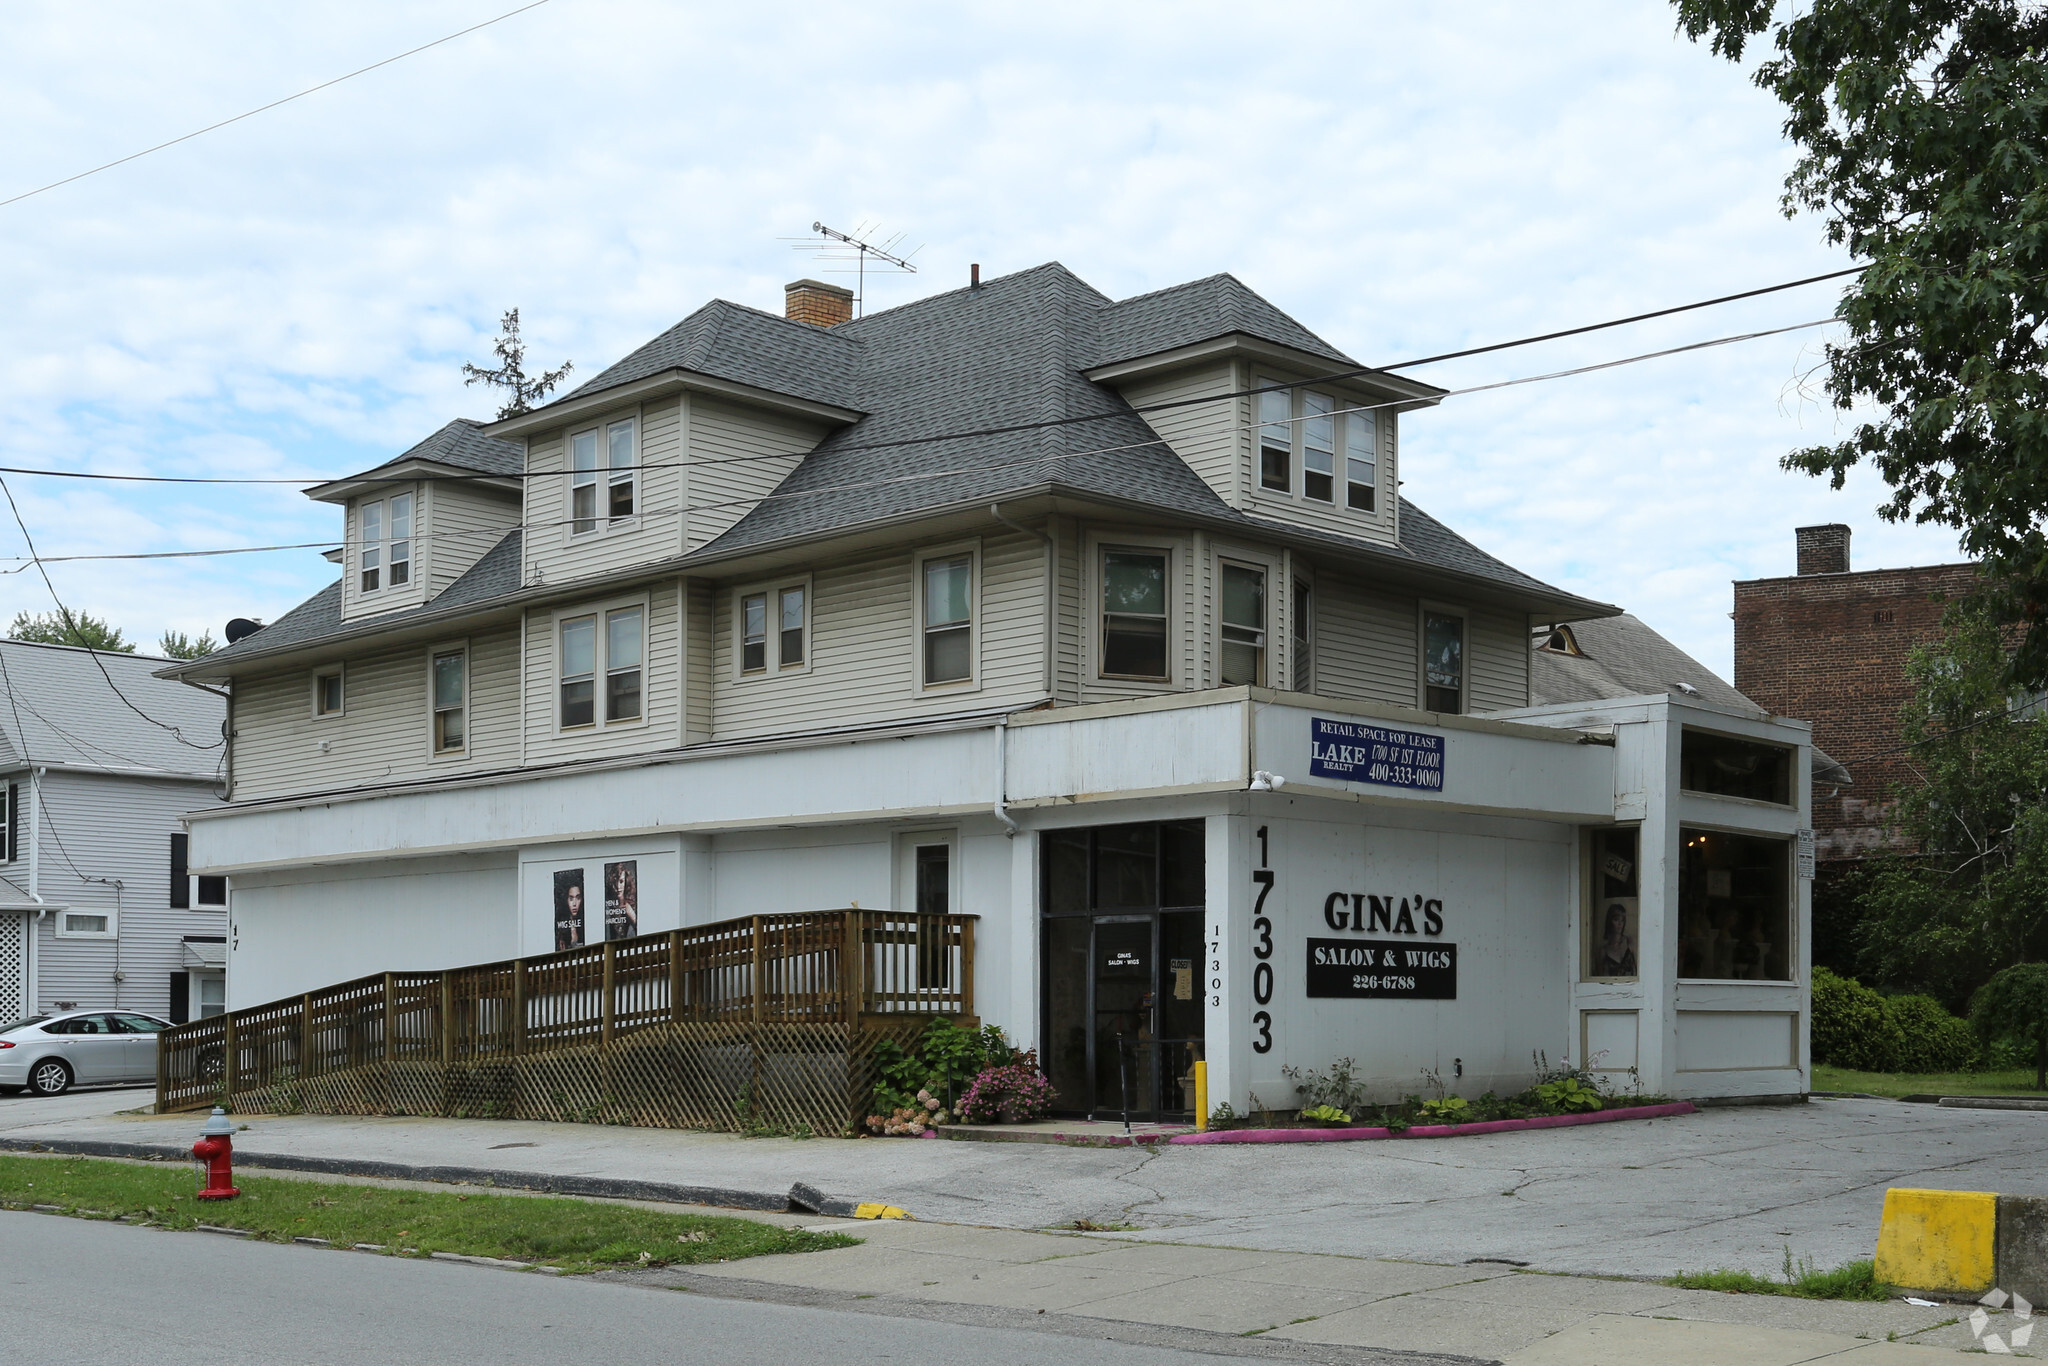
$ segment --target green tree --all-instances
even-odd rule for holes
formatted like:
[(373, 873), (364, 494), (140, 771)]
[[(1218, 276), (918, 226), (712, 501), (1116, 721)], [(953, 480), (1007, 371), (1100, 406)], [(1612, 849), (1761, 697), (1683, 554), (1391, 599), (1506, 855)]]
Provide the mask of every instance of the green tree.
[(1889, 988), (1927, 989), (1955, 1008), (1967, 1001), (1974, 989), (2003, 967), (2048, 958), (2048, 717), (2038, 703), (2016, 702), (2007, 685), (2008, 633), (1981, 604), (1954, 610), (1943, 642), (1915, 652), (1907, 668), (1916, 690), (1904, 713), (1903, 737), (1914, 776), (1896, 791), (1891, 823), (1917, 852), (1877, 859), (1863, 882), (1863, 917), (1857, 933), (1861, 971)]
[(1785, 134), (1801, 151), (1783, 201), (1788, 216), (1804, 208), (1824, 216), (1826, 236), (1868, 266), (1839, 305), (1851, 337), (1827, 348), (1825, 390), (1833, 407), (1856, 420), (1841, 440), (1792, 452), (1784, 464), (1843, 484), (1848, 469), (1868, 459), (1893, 489), (1882, 516), (1955, 527), (1965, 550), (1987, 566), (1986, 596), (2022, 627), (2015, 676), (2036, 681), (2048, 678), (2048, 538), (2038, 514), (2048, 503), (2048, 144), (2048, 9), (2033, 0), (1818, 0), (1787, 7), (1770, 0), (1674, 0), (1682, 31), (1733, 61), (1768, 32), (1774, 55), (1759, 65), (1754, 80), (1786, 107)]
[(209, 632), (204, 632), (196, 638), (189, 637), (182, 632), (167, 629), (160, 638), (159, 653), (166, 657), (183, 660), (198, 659), (221, 648)]
[(2001, 1038), (2033, 1046), (2037, 1090), (2048, 1090), (2048, 963), (2030, 962), (2011, 966), (1999, 972), (1977, 992), (1971, 1007), (1971, 1022), (1986, 1043)]
[(109, 623), (84, 612), (76, 612), (60, 607), (55, 611), (44, 613), (19, 612), (8, 630), (8, 638), (23, 641), (84, 647), (107, 652), (133, 653), (136, 647), (124, 639), (121, 631)]
[(501, 333), (494, 343), (494, 351), (500, 363), (497, 369), (488, 369), (464, 363), (465, 387), (481, 383), (504, 391), (504, 401), (497, 415), (500, 420), (523, 414), (541, 401), (567, 377), (573, 367), (567, 360), (557, 369), (530, 378), (524, 371), (525, 344), (521, 336), (519, 310), (515, 308), (501, 316)]

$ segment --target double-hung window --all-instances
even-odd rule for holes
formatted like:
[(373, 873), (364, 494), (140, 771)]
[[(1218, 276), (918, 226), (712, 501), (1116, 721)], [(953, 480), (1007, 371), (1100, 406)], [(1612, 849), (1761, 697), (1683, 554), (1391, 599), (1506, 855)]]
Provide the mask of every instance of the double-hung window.
[(360, 509), (361, 542), (359, 556), (360, 592), (367, 593), (379, 591), (383, 585), (381, 568), (384, 504), (380, 501), (364, 503)]
[(1224, 686), (1264, 686), (1266, 645), (1265, 576), (1264, 570), (1227, 562), (1221, 566), (1221, 620), (1219, 660), (1219, 683)]
[[(1294, 493), (1293, 466), (1298, 453), (1301, 469), (1300, 495), (1307, 500), (1336, 506), (1342, 473), (1343, 505), (1352, 511), (1373, 512), (1377, 504), (1377, 425), (1375, 413), (1329, 394), (1310, 389), (1265, 392), (1258, 397), (1259, 484), (1262, 489), (1280, 493)], [(1261, 378), (1261, 385), (1277, 382)]]
[(466, 650), (459, 648), (432, 653), (431, 667), (433, 752), (437, 754), (459, 753), (466, 748), (467, 675)]
[(1336, 404), (1329, 395), (1307, 390), (1302, 397), (1304, 419), (1301, 423), (1303, 452), (1303, 494), (1310, 499), (1326, 503), (1334, 502), (1335, 445), (1337, 420), (1332, 414)]
[(1260, 427), (1259, 432), (1259, 475), (1261, 488), (1288, 493), (1292, 489), (1293, 415), (1294, 395), (1289, 389), (1261, 393), (1258, 397)]
[(409, 494), (394, 494), (390, 499), (389, 583), (394, 589), (410, 583), (410, 570), (412, 539), (413, 495)]
[(559, 623), (560, 725), (565, 729), (598, 724), (598, 679), (603, 677), (603, 719), (606, 724), (640, 719), (643, 710), (644, 608), (637, 604), (565, 619)]
[(970, 681), (973, 677), (972, 602), (973, 556), (964, 554), (931, 557), (922, 563), (923, 612), (922, 635), (923, 684), (929, 686)]
[(1376, 508), (1377, 474), (1377, 443), (1376, 414), (1370, 411), (1354, 411), (1344, 415), (1347, 493), (1347, 506), (1353, 510), (1371, 512)]
[(806, 663), (808, 622), (807, 614), (808, 584), (798, 583), (741, 592), (736, 613), (739, 636), (739, 670), (742, 675), (762, 674), (773, 671), (800, 669)]
[(1460, 715), (1465, 709), (1464, 669), (1463, 656), (1465, 625), (1463, 616), (1426, 610), (1423, 623), (1423, 659), (1425, 675), (1425, 706), (1428, 711)]
[(1167, 552), (1111, 549), (1103, 551), (1103, 593), (1100, 673), (1107, 677), (1164, 680), (1168, 678)]
[(601, 515), (609, 523), (634, 516), (636, 507), (635, 425), (631, 418), (573, 433), (570, 439), (571, 534), (582, 535), (597, 530)]
[(396, 588), (409, 584), (413, 528), (413, 494), (405, 493), (362, 504), (359, 511), (361, 539), (359, 554), (359, 586), (362, 593), (378, 592), (385, 587)]

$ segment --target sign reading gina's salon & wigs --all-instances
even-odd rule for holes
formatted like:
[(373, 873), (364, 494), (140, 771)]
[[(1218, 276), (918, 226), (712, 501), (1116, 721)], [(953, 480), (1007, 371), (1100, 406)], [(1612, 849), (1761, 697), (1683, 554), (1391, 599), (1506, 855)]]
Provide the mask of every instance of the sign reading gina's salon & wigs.
[(1423, 732), (1315, 717), (1311, 718), (1310, 776), (1441, 792), (1445, 779), (1444, 736)]
[(1439, 899), (1332, 892), (1324, 903), (1324, 920), (1331, 930), (1417, 936), (1407, 940), (1308, 938), (1307, 942), (1306, 995), (1311, 998), (1456, 1000), (1457, 945), (1435, 940), (1444, 930), (1443, 902)]

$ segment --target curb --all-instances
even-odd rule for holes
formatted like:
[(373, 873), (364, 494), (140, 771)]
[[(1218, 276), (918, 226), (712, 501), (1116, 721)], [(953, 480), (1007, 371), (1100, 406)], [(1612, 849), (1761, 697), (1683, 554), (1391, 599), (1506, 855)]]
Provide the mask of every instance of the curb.
[[(2048, 1198), (1988, 1192), (1892, 1187), (1885, 1195), (1874, 1261), (1875, 1276), (1899, 1287), (1952, 1299), (1999, 1291), (2048, 1302)], [(1987, 1298), (1979, 1302), (1997, 1307), (2004, 1301)]]
[(1331, 1142), (1402, 1138), (1440, 1138), (1568, 1127), (1591, 1124), (1682, 1115), (1697, 1113), (1697, 1107), (1687, 1100), (1656, 1105), (1627, 1107), (1580, 1114), (1478, 1122), (1458, 1125), (1417, 1125), (1400, 1131), (1379, 1127), (1317, 1129), (1309, 1128), (1230, 1130), (1178, 1135), (1162, 1140), (1174, 1144), (1213, 1144)]
[(956, 1141), (998, 1143), (1027, 1143), (1096, 1148), (1115, 1148), (1152, 1145), (1175, 1140), (1180, 1134), (1193, 1133), (1189, 1128), (1149, 1134), (1068, 1134), (1044, 1131), (1009, 1131), (938, 1125), (930, 1132), (941, 1138)]
[(2048, 1098), (1943, 1096), (1936, 1103), (1939, 1107), (2015, 1111), (2048, 1111)]
[[(233, 1158), (238, 1167), (335, 1175), (484, 1186), (572, 1196), (634, 1200), (777, 1212), (803, 1212), (843, 1218), (909, 1218), (895, 1206), (828, 1195), (805, 1183), (795, 1183), (787, 1194), (678, 1185), (670, 1183), (447, 1165), (418, 1165), (358, 1159), (327, 1158), (237, 1150)], [(0, 1137), (0, 1152), (57, 1153), (154, 1161), (191, 1161), (190, 1150), (181, 1146), (51, 1138), (38, 1140)]]

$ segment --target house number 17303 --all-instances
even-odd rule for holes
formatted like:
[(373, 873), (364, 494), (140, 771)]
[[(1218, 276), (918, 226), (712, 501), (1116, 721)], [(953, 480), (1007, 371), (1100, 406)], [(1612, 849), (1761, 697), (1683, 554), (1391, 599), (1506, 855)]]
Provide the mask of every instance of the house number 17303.
[(1252, 921), (1252, 950), (1255, 961), (1252, 977), (1253, 999), (1258, 1007), (1250, 1017), (1255, 1033), (1251, 1047), (1255, 1053), (1266, 1054), (1274, 1047), (1271, 1012), (1263, 1008), (1271, 1003), (1274, 989), (1272, 923), (1265, 913), (1266, 902), (1275, 885), (1276, 875), (1269, 865), (1268, 827), (1262, 826), (1256, 831), (1260, 847), (1260, 867), (1252, 871), (1252, 881), (1258, 889)]

